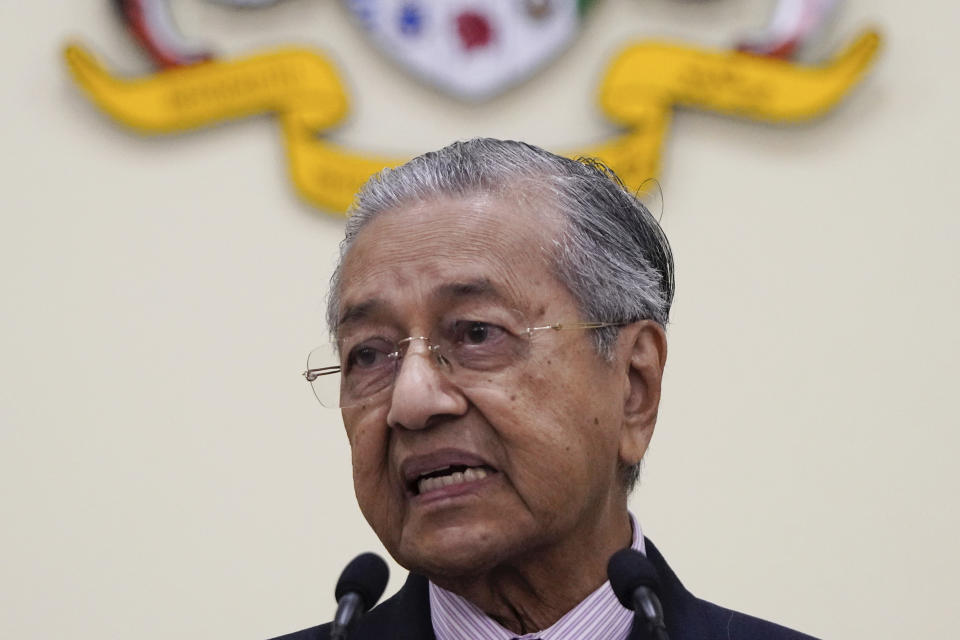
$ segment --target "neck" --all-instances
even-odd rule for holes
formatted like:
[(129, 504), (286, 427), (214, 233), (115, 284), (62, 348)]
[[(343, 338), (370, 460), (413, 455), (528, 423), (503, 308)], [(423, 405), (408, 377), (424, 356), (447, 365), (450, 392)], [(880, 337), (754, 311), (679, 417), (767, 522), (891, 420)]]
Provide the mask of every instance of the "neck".
[(632, 530), (625, 504), (620, 513), (583, 531), (574, 532), (560, 543), (532, 551), (479, 575), (435, 581), (438, 585), (467, 599), (508, 630), (519, 635), (547, 629), (607, 580), (606, 567), (609, 557), (616, 551), (630, 545), (632, 541)]

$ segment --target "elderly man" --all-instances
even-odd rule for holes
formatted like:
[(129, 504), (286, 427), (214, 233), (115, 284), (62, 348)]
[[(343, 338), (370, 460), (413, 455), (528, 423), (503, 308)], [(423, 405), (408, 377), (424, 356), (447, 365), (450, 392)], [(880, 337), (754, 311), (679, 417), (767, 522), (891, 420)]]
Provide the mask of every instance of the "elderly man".
[[(643, 638), (647, 632), (616, 599), (606, 575), (607, 559), (626, 546), (644, 553), (658, 571), (667, 632), (674, 639), (806, 638), (802, 634), (701, 601), (685, 591), (626, 506), (655, 426), (667, 349), (665, 330), (674, 290), (672, 255), (665, 235), (647, 209), (603, 166), (563, 158), (523, 143), (478, 139), (426, 154), (372, 178), (357, 196), (332, 282), (328, 313), (334, 344), (311, 354), (310, 366), (311, 377), (321, 403), (340, 407), (351, 448), (355, 491), (361, 510), (391, 555), (411, 573), (399, 593), (368, 613), (350, 635), (356, 639), (508, 640), (512, 638), (560, 640)], [(329, 637), (329, 624), (286, 636), (287, 640)]]

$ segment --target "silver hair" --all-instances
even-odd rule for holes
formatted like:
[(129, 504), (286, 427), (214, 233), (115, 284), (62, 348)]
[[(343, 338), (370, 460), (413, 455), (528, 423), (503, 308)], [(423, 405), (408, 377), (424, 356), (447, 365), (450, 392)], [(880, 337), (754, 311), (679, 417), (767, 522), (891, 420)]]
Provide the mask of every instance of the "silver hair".
[[(337, 266), (331, 278), (326, 318), (332, 334), (336, 332), (340, 308), (340, 282), (343, 262), (359, 232), (380, 213), (415, 203), (443, 197), (462, 197), (479, 193), (505, 194), (529, 191), (545, 194), (563, 221), (550, 258), (558, 276), (575, 298), (583, 320), (626, 323), (649, 318), (666, 328), (674, 293), (674, 271), (672, 251), (663, 230), (640, 199), (628, 190), (611, 169), (594, 159), (568, 159), (522, 142), (480, 138), (452, 144), (440, 150), (421, 155), (400, 166), (377, 173), (361, 188), (350, 210)], [(614, 327), (593, 330), (598, 355), (610, 359), (619, 329)], [(639, 478), (639, 464), (625, 469), (624, 482), (631, 490)]]

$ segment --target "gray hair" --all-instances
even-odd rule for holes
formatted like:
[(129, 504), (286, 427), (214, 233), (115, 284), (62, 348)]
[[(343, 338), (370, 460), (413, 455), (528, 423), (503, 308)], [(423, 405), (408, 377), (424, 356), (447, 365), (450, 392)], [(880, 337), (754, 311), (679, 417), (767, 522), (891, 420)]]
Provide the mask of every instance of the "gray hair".
[[(378, 214), (410, 204), (445, 197), (462, 197), (479, 193), (504, 194), (530, 187), (549, 196), (562, 223), (551, 258), (558, 276), (576, 300), (583, 320), (622, 323), (651, 319), (666, 328), (674, 293), (674, 270), (672, 252), (663, 230), (640, 199), (628, 190), (612, 170), (596, 160), (566, 158), (522, 142), (481, 138), (452, 144), (440, 150), (423, 154), (396, 168), (384, 170), (373, 176), (360, 190), (349, 212), (337, 267), (332, 275), (327, 312), (328, 328), (335, 333), (339, 318), (341, 269), (345, 258), (359, 232)], [(619, 328), (613, 327), (593, 331), (597, 353), (609, 360)], [(625, 483), (630, 490), (639, 477), (639, 464), (625, 470)]]

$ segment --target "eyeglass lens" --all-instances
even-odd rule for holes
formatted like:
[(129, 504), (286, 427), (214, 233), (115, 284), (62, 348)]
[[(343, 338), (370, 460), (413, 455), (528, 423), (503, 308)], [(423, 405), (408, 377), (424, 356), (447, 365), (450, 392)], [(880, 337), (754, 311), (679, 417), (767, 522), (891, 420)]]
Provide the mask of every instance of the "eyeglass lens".
[(458, 320), (440, 327), (427, 337), (414, 337), (396, 341), (377, 335), (364, 335), (352, 336), (312, 351), (308, 359), (308, 370), (339, 366), (340, 374), (318, 376), (312, 382), (313, 389), (322, 405), (330, 407), (349, 407), (363, 402), (392, 386), (407, 354), (412, 351), (429, 356), (439, 371), (460, 387), (469, 387), (481, 384), (484, 378), (478, 374), (487, 374), (505, 369), (525, 356), (529, 340), (528, 334), (517, 335), (496, 324), (473, 320)]

